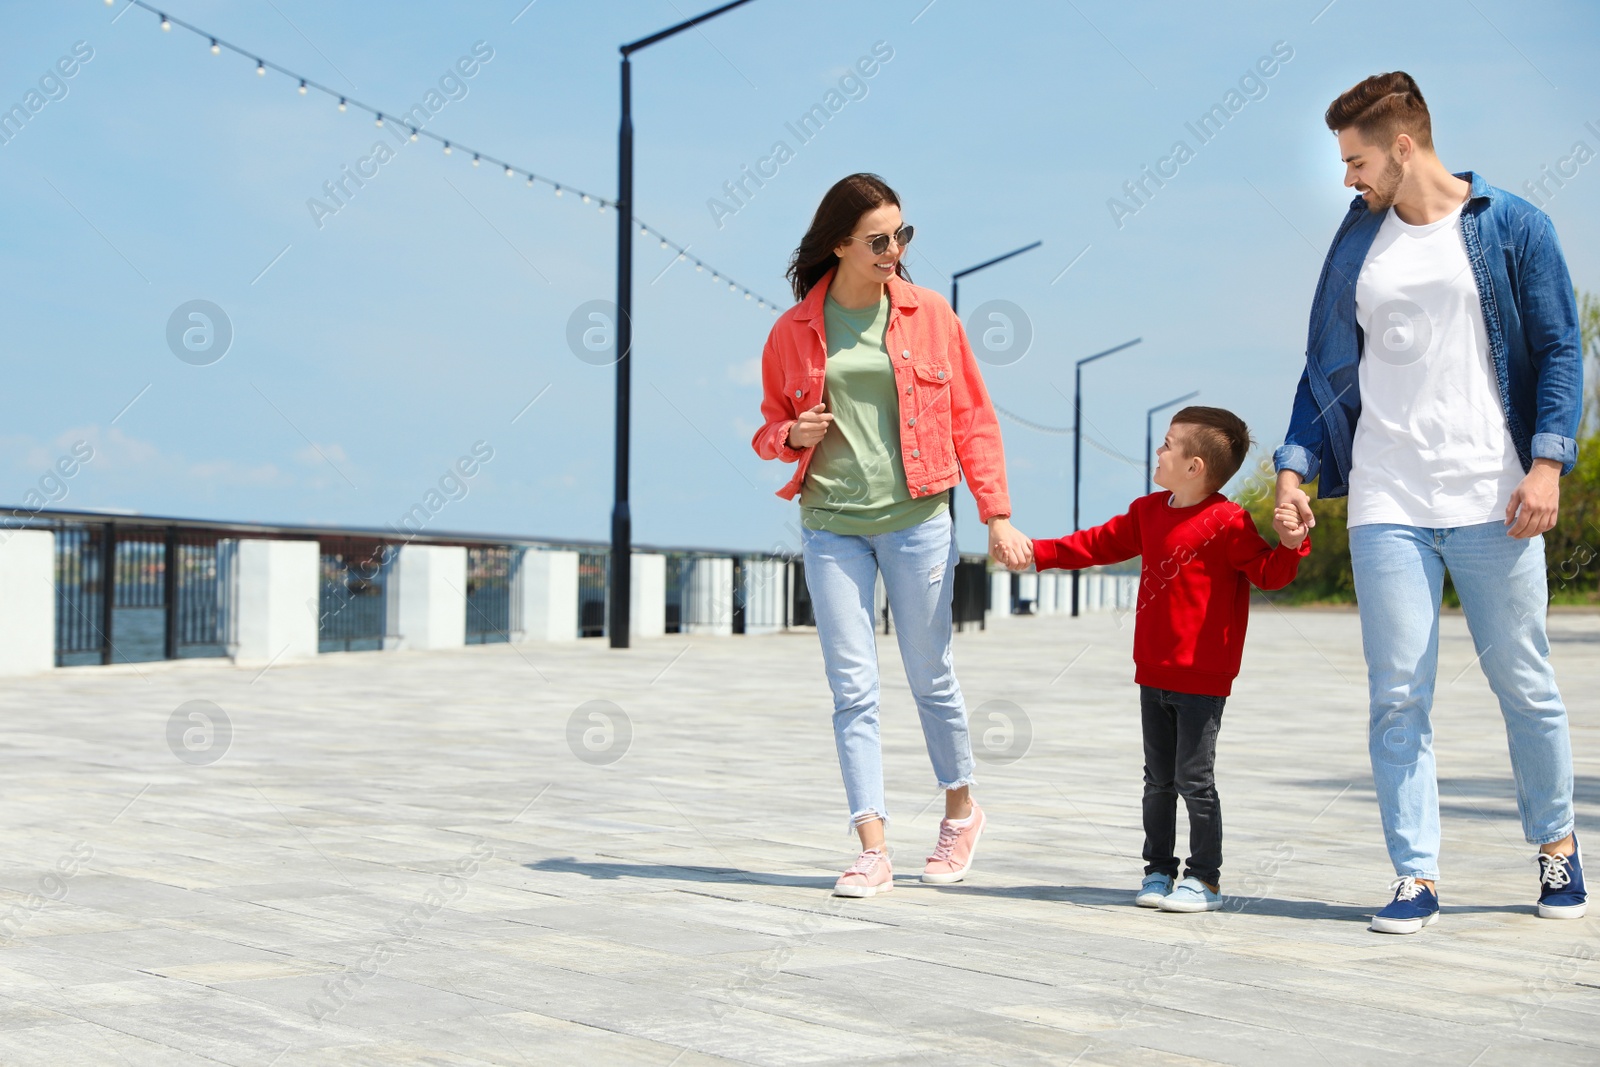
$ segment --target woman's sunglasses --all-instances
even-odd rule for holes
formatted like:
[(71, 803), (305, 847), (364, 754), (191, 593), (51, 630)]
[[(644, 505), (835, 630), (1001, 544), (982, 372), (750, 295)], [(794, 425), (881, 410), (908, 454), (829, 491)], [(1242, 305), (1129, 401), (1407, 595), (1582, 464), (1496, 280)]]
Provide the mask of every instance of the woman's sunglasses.
[(850, 236), (849, 240), (858, 241), (867, 244), (874, 255), (883, 255), (888, 249), (891, 239), (903, 250), (910, 244), (914, 236), (914, 227), (908, 224), (903, 226), (892, 235), (886, 234), (879, 234), (864, 238)]

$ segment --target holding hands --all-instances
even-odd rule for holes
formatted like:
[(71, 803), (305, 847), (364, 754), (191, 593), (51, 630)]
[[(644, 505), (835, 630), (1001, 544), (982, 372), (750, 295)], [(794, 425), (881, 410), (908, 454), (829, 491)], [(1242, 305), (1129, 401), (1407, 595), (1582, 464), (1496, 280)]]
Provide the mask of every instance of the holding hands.
[(1018, 571), (1027, 569), (1033, 562), (1033, 541), (1010, 524), (1009, 518), (996, 516), (989, 521), (989, 555), (1009, 570)]
[(1308, 535), (1310, 526), (1302, 517), (1301, 509), (1294, 503), (1286, 502), (1277, 506), (1274, 512), (1273, 527), (1282, 546), (1291, 549), (1298, 549)]

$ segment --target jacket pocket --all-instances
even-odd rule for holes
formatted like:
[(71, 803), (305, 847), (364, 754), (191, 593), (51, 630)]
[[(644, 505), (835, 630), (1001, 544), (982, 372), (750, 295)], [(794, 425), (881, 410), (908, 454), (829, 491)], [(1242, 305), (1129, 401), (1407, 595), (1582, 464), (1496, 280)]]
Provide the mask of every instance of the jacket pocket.
[(914, 425), (907, 427), (913, 431), (915, 444), (905, 457), (908, 462), (921, 462), (924, 471), (933, 476), (951, 466), (953, 459), (951, 387), (954, 371), (948, 363), (936, 361), (914, 365), (916, 410), (908, 416), (915, 419)]
[(785, 380), (785, 396), (795, 414), (808, 410), (816, 406), (821, 400), (822, 389), (821, 383), (804, 373), (789, 376)]

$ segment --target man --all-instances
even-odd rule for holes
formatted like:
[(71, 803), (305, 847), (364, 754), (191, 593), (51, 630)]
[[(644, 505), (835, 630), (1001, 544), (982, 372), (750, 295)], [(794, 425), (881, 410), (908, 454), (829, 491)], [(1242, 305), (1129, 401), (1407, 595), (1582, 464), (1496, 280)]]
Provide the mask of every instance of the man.
[(1344, 183), (1359, 192), (1334, 237), (1313, 303), (1306, 360), (1285, 443), (1276, 453), (1277, 499), (1314, 524), (1303, 482), (1319, 479), (1320, 497), (1349, 496), (1350, 547), (1369, 678), (1371, 760), (1386, 842), (1397, 876), (1393, 900), (1373, 917), (1373, 931), (1411, 934), (1437, 921), (1440, 829), (1430, 713), (1436, 674), (1440, 595), (1447, 568), (1457, 591), (1484, 671), (1505, 719), (1524, 833), (1538, 847), (1541, 918), (1581, 918), (1587, 907), (1572, 804), (1573, 776), (1567, 717), (1548, 658), (1543, 533), (1556, 523), (1560, 479), (1575, 463), (1582, 388), (1580, 336), (1572, 284), (1551, 221), (1531, 205), (1470, 172), (1452, 175), (1434, 153), (1429, 111), (1411, 76), (1395, 71), (1368, 78), (1335, 99), (1325, 116), (1347, 168)]

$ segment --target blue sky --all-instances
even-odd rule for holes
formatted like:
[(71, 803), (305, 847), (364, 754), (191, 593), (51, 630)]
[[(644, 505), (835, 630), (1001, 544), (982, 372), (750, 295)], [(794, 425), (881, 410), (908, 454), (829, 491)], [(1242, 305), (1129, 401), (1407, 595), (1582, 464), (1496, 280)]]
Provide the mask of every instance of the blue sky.
[[(1043, 428), (1070, 427), (1073, 360), (1137, 336), (1144, 343), (1085, 369), (1084, 524), (1105, 520), (1142, 492), (1144, 409), (1190, 390), (1247, 418), (1264, 453), (1280, 440), (1302, 359), (1308, 302), (1326, 244), (1349, 198), (1322, 111), (1338, 92), (1377, 70), (1408, 69), (1429, 96), (1441, 158), (1517, 192), (1583, 143), (1600, 152), (1600, 88), (1593, 76), (1600, 10), (1578, 2), (1381, 3), (1365, 0), (1188, 5), (884, 0), (758, 1), (635, 57), (637, 215), (759, 294), (787, 304), (783, 270), (824, 189), (850, 171), (875, 170), (896, 187), (918, 232), (910, 264), (915, 281), (948, 293), (950, 273), (1038, 238), (1043, 247), (963, 282), (962, 309), (1007, 299), (1026, 311), (1035, 335), (1025, 358), (984, 372), (997, 404)], [(0, 48), (0, 106), (45, 101), (1, 148), (0, 318), (8, 401), (0, 439), (0, 501), (16, 505), (79, 440), (95, 453), (64, 485), (63, 506), (218, 518), (379, 526), (396, 521), (481, 441), (493, 452), (431, 527), (558, 538), (608, 538), (612, 480), (613, 370), (576, 359), (566, 339), (573, 310), (613, 294), (616, 217), (421, 141), (403, 146), (331, 216), (307, 205), (385, 136), (370, 119), (248, 62), (136, 9), (78, 0), (10, 7)], [(169, 13), (383, 110), (409, 108), (482, 41), (493, 53), (429, 122), (428, 130), (608, 198), (616, 194), (617, 46), (701, 10), (665, 0), (374, 5), (170, 0)], [(789, 469), (754, 456), (759, 355), (772, 315), (636, 237), (633, 506), (637, 541), (749, 549), (796, 548), (795, 507), (773, 496)], [(1038, 537), (1071, 529), (1071, 436), (1003, 423), (1016, 523)], [(1578, 286), (1600, 291), (1600, 160), (1584, 164), (1548, 201)], [(197, 298), (222, 307), (234, 334), (225, 358), (202, 367), (176, 358), (166, 340), (173, 310)], [(877, 47), (893, 52), (804, 145), (788, 129)], [(793, 156), (732, 214), (708, 204), (782, 140)], [(1194, 155), (1138, 206), (1122, 193), (1182, 138)], [(1237, 111), (1205, 145), (1187, 128), (1233, 90)], [(983, 547), (970, 495), (961, 497), (962, 548)], [(47, 79), (79, 41), (93, 50), (68, 79)]]

